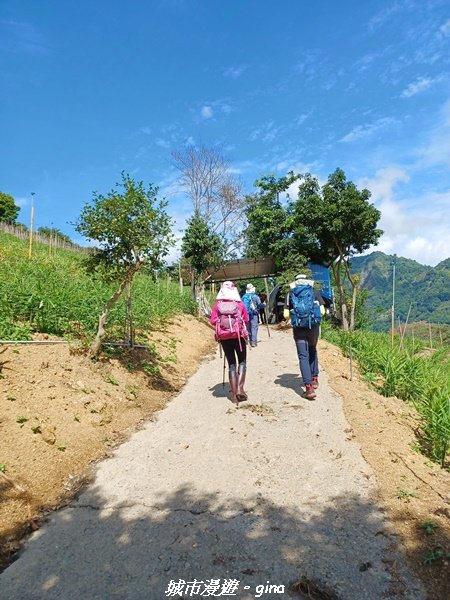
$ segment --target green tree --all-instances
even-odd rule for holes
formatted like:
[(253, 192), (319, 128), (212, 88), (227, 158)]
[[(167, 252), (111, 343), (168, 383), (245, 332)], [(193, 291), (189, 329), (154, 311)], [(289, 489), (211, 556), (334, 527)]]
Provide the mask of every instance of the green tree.
[(291, 184), (301, 177), (291, 171), (286, 176), (277, 178), (273, 175), (267, 175), (256, 181), (254, 185), (259, 188), (254, 194), (246, 196), (246, 207), (247, 227), (245, 233), (245, 256), (254, 257), (271, 256), (275, 259), (276, 268), (282, 279), (289, 279), (305, 265), (306, 261), (305, 257), (306, 239), (302, 231), (302, 227), (293, 220), (292, 204), (289, 199), (283, 204), (280, 199), (280, 194), (285, 193)]
[[(383, 231), (377, 228), (381, 214), (369, 201), (371, 194), (367, 189), (359, 190), (353, 182), (347, 181), (344, 171), (338, 168), (328, 178), (327, 183), (320, 188), (317, 179), (309, 174), (305, 175), (299, 189), (299, 194), (295, 209), (295, 220), (298, 225), (304, 228), (308, 241), (311, 259), (326, 264), (331, 264), (337, 288), (343, 329), (354, 329), (358, 281), (353, 278), (350, 272), (349, 261), (353, 255), (362, 253), (372, 245), (376, 245)], [(350, 299), (344, 284), (346, 279), (352, 292)], [(350, 307), (350, 319), (348, 315)]]
[(15, 203), (13, 196), (4, 192), (0, 192), (0, 220), (5, 222), (11, 224), (15, 223), (20, 209)]
[(147, 265), (153, 270), (159, 268), (173, 241), (171, 230), (172, 222), (165, 210), (167, 203), (157, 199), (158, 188), (150, 184), (146, 190), (142, 182), (136, 182), (128, 175), (122, 172), (122, 181), (106, 196), (94, 192), (93, 201), (85, 205), (76, 224), (76, 230), (88, 239), (95, 241), (100, 245), (86, 258), (85, 265), (89, 272), (96, 272), (109, 281), (120, 281), (119, 287), (106, 304), (99, 318), (98, 330), (91, 347), (92, 354), (97, 355), (100, 350), (109, 312), (121, 296), (127, 285), (131, 285), (133, 278), (143, 265)]
[(187, 227), (183, 237), (181, 249), (184, 257), (189, 259), (193, 275), (192, 280), (192, 292), (194, 297), (201, 304), (203, 295), (197, 293), (203, 283), (205, 272), (209, 266), (218, 268), (222, 263), (225, 252), (225, 247), (224, 243), (219, 235), (212, 232), (210, 227), (204, 218), (197, 211), (187, 222)]
[(62, 242), (70, 244), (72, 243), (70, 237), (63, 233), (57, 228), (51, 228), (42, 226), (44, 227), (38, 227), (37, 232), (44, 237), (55, 239), (56, 238)]

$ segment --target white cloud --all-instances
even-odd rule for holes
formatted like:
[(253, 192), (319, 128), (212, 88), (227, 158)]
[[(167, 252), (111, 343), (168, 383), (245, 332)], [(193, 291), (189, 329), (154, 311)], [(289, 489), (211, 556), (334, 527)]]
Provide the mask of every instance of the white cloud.
[(428, 142), (421, 148), (417, 152), (419, 159), (420, 166), (424, 167), (432, 165), (443, 165), (450, 166), (450, 99), (444, 106), (441, 112), (439, 121), (437, 125), (430, 135)]
[(306, 82), (310, 82), (319, 76), (324, 72), (325, 63), (318, 50), (309, 49), (302, 52), (302, 60), (294, 66), (294, 71), (302, 75), (303, 80)]
[(358, 182), (358, 187), (367, 187), (372, 193), (371, 199), (381, 212), (380, 227), (384, 232), (377, 247), (372, 247), (369, 251), (378, 250), (390, 254), (395, 253), (401, 256), (415, 260), (423, 264), (435, 265), (442, 260), (450, 256), (450, 239), (448, 232), (450, 225), (450, 218), (447, 208), (450, 203), (450, 191), (443, 193), (428, 193), (421, 197), (399, 200), (396, 185), (410, 182), (410, 176), (406, 170), (400, 167), (394, 166), (377, 171), (373, 179), (363, 179)]
[(375, 61), (379, 56), (379, 54), (375, 53), (369, 53), (371, 54), (366, 54), (356, 61), (355, 66), (358, 72), (362, 72), (366, 70), (371, 66), (372, 66)]
[(160, 147), (166, 149), (170, 148), (171, 144), (168, 140), (161, 139), (157, 139), (159, 140), (156, 140), (155, 144)]
[(402, 7), (400, 2), (395, 2), (390, 4), (387, 8), (383, 9), (371, 18), (368, 24), (369, 31), (372, 31), (380, 27), (385, 24), (388, 19), (392, 19), (393, 15), (399, 11)]
[(201, 109), (200, 113), (202, 118), (206, 120), (212, 118), (214, 113), (213, 112), (212, 108), (208, 105), (204, 105)]
[(216, 118), (217, 113), (222, 113), (228, 115), (235, 109), (229, 102), (224, 99), (219, 99), (217, 100), (205, 102), (200, 109), (200, 115), (203, 120), (207, 120), (212, 118)]
[(228, 77), (232, 79), (236, 79), (242, 75), (247, 69), (248, 67), (244, 65), (242, 65), (238, 67), (230, 67), (226, 69), (223, 73), (225, 77)]
[(232, 111), (233, 110), (231, 106), (228, 104), (224, 102), (219, 105), (221, 111), (226, 114), (230, 114)]
[(274, 140), (277, 136), (279, 132), (279, 127), (276, 127), (273, 121), (266, 123), (259, 127), (255, 128), (250, 132), (249, 137), (249, 141), (257, 141), (270, 142)]
[(310, 113), (304, 113), (295, 119), (295, 125), (300, 126), (305, 122), (308, 117), (309, 117)]
[(392, 166), (381, 169), (377, 171), (374, 178), (361, 178), (357, 183), (359, 188), (368, 188), (372, 193), (371, 201), (375, 203), (393, 199), (394, 193), (393, 191), (395, 186), (398, 182), (408, 182), (410, 178), (409, 175), (405, 169), (397, 166)]
[(449, 19), (440, 27), (439, 31), (445, 36), (450, 35), (450, 19)]
[(405, 251), (409, 257), (420, 263), (434, 266), (446, 258), (450, 257), (450, 244), (443, 228), (438, 229), (435, 233), (440, 236), (438, 240), (432, 240), (419, 236), (415, 237), (406, 242)]
[(21, 208), (30, 205), (30, 201), (28, 198), (20, 197), (18, 198), (14, 198), (15, 204)]
[(424, 78), (422, 77), (411, 83), (402, 91), (401, 97), (411, 97), (427, 89), (433, 84), (435, 80), (428, 78)]
[(139, 130), (146, 135), (150, 135), (152, 132), (152, 131), (151, 127), (147, 126), (145, 126)]
[(34, 25), (30, 23), (3, 19), (0, 19), (0, 25), (3, 29), (2, 36), (2, 48), (9, 52), (16, 52), (32, 54), (46, 54), (51, 51), (51, 47), (41, 33), (35, 29)]
[(396, 124), (400, 122), (396, 119), (391, 117), (385, 117), (379, 119), (375, 122), (357, 126), (355, 127), (347, 134), (340, 139), (341, 142), (353, 142), (363, 138), (368, 137), (379, 131), (388, 127)]

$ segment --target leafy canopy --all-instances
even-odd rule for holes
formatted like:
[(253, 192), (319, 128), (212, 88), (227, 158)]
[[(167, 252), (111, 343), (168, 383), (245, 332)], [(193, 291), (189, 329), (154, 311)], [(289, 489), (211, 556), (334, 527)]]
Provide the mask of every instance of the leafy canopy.
[(246, 240), (246, 255), (250, 257), (272, 256), (276, 263), (278, 270), (286, 269), (291, 263), (299, 261), (302, 254), (302, 249), (298, 243), (298, 239), (295, 234), (290, 203), (288, 202), (283, 205), (280, 199), (280, 193), (284, 193), (292, 183), (298, 180), (300, 176), (295, 174), (291, 171), (285, 177), (277, 178), (273, 175), (265, 176), (255, 182), (255, 187), (259, 188), (255, 193), (246, 197), (247, 204), (246, 208), (247, 226), (245, 234)]
[[(338, 293), (342, 325), (345, 330), (354, 328), (359, 280), (352, 277), (349, 268), (349, 258), (355, 254), (361, 253), (377, 242), (382, 233), (377, 227), (381, 214), (369, 201), (371, 193), (368, 189), (359, 190), (353, 182), (347, 180), (344, 171), (338, 168), (328, 177), (327, 183), (320, 188), (317, 179), (309, 174), (305, 175), (299, 189), (298, 200), (295, 207), (295, 220), (303, 229), (310, 245), (310, 258), (315, 262), (331, 265)], [(345, 280), (352, 290), (350, 299), (344, 284)]]
[(174, 243), (171, 231), (172, 221), (165, 211), (168, 202), (157, 200), (158, 188), (149, 183), (147, 190), (142, 182), (135, 182), (128, 174), (122, 173), (122, 181), (105, 196), (94, 192), (93, 202), (85, 204), (76, 226), (76, 231), (89, 239), (98, 242), (99, 246), (87, 260), (89, 269), (100, 272), (107, 278), (113, 279), (139, 269), (142, 264), (147, 264), (153, 269), (159, 268), (170, 247)]
[(212, 232), (210, 227), (205, 219), (196, 211), (193, 216), (187, 221), (187, 227), (184, 234), (181, 249), (184, 257), (190, 259), (191, 266), (197, 278), (201, 277), (208, 267), (217, 267), (222, 263), (225, 250), (225, 246), (222, 240), (218, 234)]
[(61, 232), (60, 229), (52, 227), (51, 228), (43, 226), (37, 229), (37, 232), (44, 237), (49, 238), (56, 238), (62, 242), (65, 242), (71, 244), (72, 242), (69, 236)]
[(15, 203), (13, 196), (4, 192), (0, 192), (0, 220), (11, 224), (15, 222), (17, 218), (20, 208)]
[(382, 233), (377, 227), (381, 214), (369, 201), (371, 194), (367, 189), (359, 190), (353, 182), (347, 181), (344, 171), (338, 168), (329, 176), (326, 184), (320, 189), (317, 179), (309, 174), (305, 175), (302, 183), (299, 187), (299, 195), (295, 209), (296, 221), (304, 227), (310, 239), (315, 240), (315, 258), (326, 264), (339, 257), (344, 258), (361, 253), (377, 242)]

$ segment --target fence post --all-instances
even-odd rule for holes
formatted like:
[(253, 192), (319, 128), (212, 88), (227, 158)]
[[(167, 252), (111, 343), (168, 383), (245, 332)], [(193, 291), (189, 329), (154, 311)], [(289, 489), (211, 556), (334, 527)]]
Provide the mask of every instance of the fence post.
[(353, 373), (352, 354), (352, 347), (350, 342), (349, 349), (349, 358), (350, 376), (350, 380), (351, 382), (353, 377)]
[(31, 212), (30, 221), (29, 242), (29, 259), (31, 259), (32, 255), (32, 247), (33, 235), (34, 215), (34, 192), (31, 192), (32, 200)]
[(183, 295), (183, 280), (181, 272), (181, 261), (180, 261), (178, 266), (179, 274), (179, 281), (180, 291), (180, 295)]
[(403, 348), (403, 341), (406, 331), (412, 306), (412, 303), (410, 303), (409, 308), (404, 326), (401, 332), (400, 346), (400, 350), (404, 349)]

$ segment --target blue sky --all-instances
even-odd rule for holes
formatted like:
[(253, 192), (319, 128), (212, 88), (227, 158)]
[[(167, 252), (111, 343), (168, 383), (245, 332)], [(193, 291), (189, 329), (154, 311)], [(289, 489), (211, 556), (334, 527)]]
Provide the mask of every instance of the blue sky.
[(35, 192), (35, 225), (57, 227), (80, 243), (71, 225), (94, 190), (107, 194), (124, 170), (136, 178), (159, 185), (180, 231), (193, 208), (180, 191), (171, 153), (190, 144), (212, 146), (220, 144), (233, 169), (241, 178), (246, 192), (252, 192), (254, 179), (271, 172), (281, 176), (289, 170), (314, 173), (323, 182), (336, 167), (343, 168), (348, 178), (372, 191), (372, 201), (382, 212), (381, 226), (385, 232), (377, 249), (433, 265), (450, 256), (450, 0), (353, 1), (251, 0), (131, 0), (126, 3), (115, 0), (2, 0), (0, 4), (0, 134), (0, 189), (13, 195), (22, 208), (18, 219), (28, 224), (31, 192)]

